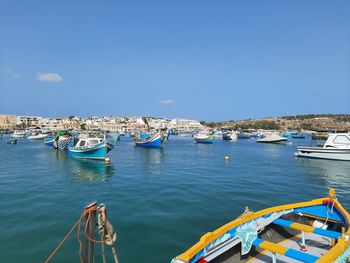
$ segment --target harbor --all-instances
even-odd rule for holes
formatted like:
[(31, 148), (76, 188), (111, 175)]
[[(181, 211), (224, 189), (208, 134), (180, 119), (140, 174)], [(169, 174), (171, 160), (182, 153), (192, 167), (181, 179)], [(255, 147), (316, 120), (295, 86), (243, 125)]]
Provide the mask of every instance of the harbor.
[(37, 262), (57, 263), (350, 263), (350, 15), (350, 1), (276, 1), (272, 0), (200, 1), (30, 1), (0, 0), (0, 198), (3, 208), (0, 214), (0, 262), (19, 263)]
[[(315, 199), (328, 195), (329, 188), (335, 188), (338, 199), (348, 211), (350, 207), (348, 196), (350, 189), (349, 162), (300, 158), (294, 156), (297, 146), (315, 145), (310, 136), (304, 139), (291, 139), (293, 144), (259, 144), (253, 139), (239, 139), (235, 142), (218, 139), (212, 144), (195, 143), (193, 137), (170, 136), (168, 141), (160, 148), (136, 147), (132, 137), (123, 135), (109, 155), (110, 163), (91, 160), (81, 160), (73, 158), (61, 151), (55, 151), (38, 140), (18, 139), (18, 145), (9, 145), (5, 143), (7, 135), (1, 140), (0, 155), (2, 167), (0, 192), (1, 200), (6, 200), (1, 222), (7, 226), (0, 238), (3, 250), (2, 257), (5, 262), (40, 262), (45, 260), (77, 219), (82, 208), (88, 203), (96, 200), (105, 204), (108, 210), (109, 219), (117, 233), (116, 246), (120, 262), (138, 262), (141, 258), (146, 262), (168, 262), (194, 244), (204, 233), (215, 229), (239, 216), (247, 205), (251, 211), (289, 203)], [(77, 262), (79, 247), (75, 237), (67, 240), (55, 257), (58, 261)], [(13, 260), (13, 252), (21, 246), (21, 253)], [(5, 240), (5, 237), (18, 235), (19, 238)]]

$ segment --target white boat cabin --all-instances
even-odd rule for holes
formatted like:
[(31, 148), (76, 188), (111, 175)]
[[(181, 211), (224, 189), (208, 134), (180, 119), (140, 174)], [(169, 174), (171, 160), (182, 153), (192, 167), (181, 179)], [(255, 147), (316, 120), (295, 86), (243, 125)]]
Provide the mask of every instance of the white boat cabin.
[(75, 147), (86, 147), (93, 146), (104, 141), (104, 139), (102, 138), (80, 138), (75, 145)]
[(350, 134), (348, 133), (339, 133), (337, 134), (329, 134), (329, 136), (326, 142), (323, 147), (324, 148), (329, 148), (346, 149), (350, 149)]

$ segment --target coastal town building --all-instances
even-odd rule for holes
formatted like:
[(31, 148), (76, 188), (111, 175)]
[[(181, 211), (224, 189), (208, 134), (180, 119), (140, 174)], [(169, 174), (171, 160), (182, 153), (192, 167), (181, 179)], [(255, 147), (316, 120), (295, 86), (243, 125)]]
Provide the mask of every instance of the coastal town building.
[(11, 129), (15, 127), (17, 122), (17, 119), (15, 115), (10, 115), (0, 114), (0, 129), (5, 130)]
[(16, 119), (16, 124), (19, 125), (24, 125), (24, 127), (31, 128), (33, 128), (39, 126), (42, 119), (42, 117), (38, 116), (17, 116)]
[[(218, 129), (221, 127), (246, 127), (246, 129), (256, 126), (262, 126), (256, 129), (269, 129), (282, 130), (295, 129), (321, 131), (346, 131), (350, 130), (350, 115), (345, 115), (323, 116), (317, 116), (298, 118), (291, 116), (275, 118), (270, 117), (255, 120), (251, 119), (239, 121), (234, 121), (218, 123), (209, 123), (210, 125), (200, 121), (181, 118), (167, 119), (169, 118), (147, 117), (147, 123), (151, 129), (160, 129), (165, 128), (174, 129), (180, 131), (196, 131), (205, 129), (209, 127)], [(45, 130), (50, 130), (55, 131), (64, 129), (71, 130), (78, 130), (82, 129), (91, 130), (103, 130), (113, 132), (127, 132), (148, 129), (144, 118), (136, 116), (106, 116), (102, 117), (96, 116), (85, 118), (75, 116), (71, 116), (64, 118), (49, 118), (38, 116), (20, 116), (0, 114), (0, 130), (16, 129), (32, 129), (39, 128)]]

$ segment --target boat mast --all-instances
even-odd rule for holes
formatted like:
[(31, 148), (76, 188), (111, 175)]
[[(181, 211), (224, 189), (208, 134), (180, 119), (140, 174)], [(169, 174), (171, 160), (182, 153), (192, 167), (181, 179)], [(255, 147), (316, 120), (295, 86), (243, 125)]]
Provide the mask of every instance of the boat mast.
[(147, 126), (148, 133), (150, 131), (150, 127), (146, 117), (142, 117), (142, 119)]

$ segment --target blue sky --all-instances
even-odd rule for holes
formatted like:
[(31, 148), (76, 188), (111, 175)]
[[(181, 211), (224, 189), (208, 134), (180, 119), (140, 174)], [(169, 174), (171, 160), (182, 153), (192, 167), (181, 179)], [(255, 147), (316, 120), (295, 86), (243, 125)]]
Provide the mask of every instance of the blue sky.
[(193, 118), (203, 120), (225, 120), (311, 113), (350, 113), (350, 1), (297, 0), (281, 1), (260, 0), (222, 1), (205, 0), (111, 1), (33, 1), (0, 0), (0, 113), (50, 116), (137, 115)]

